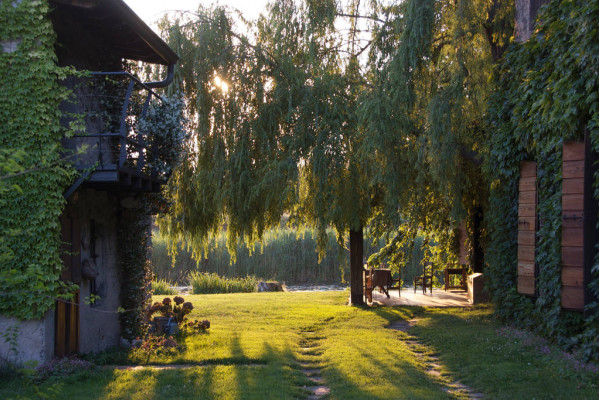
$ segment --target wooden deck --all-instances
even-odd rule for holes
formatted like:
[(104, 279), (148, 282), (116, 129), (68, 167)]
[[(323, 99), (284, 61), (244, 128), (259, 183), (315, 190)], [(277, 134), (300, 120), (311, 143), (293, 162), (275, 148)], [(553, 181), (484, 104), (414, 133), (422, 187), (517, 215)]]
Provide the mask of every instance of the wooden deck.
[(377, 289), (373, 293), (373, 302), (377, 302), (384, 305), (391, 306), (412, 306), (435, 307), (468, 307), (472, 305), (468, 300), (467, 292), (462, 290), (450, 290), (446, 292), (442, 289), (433, 289), (432, 295), (429, 291), (424, 295), (421, 290), (417, 290), (415, 294), (413, 288), (406, 288), (401, 290), (400, 297), (397, 290), (390, 290), (390, 298), (387, 298), (385, 294), (379, 293)]

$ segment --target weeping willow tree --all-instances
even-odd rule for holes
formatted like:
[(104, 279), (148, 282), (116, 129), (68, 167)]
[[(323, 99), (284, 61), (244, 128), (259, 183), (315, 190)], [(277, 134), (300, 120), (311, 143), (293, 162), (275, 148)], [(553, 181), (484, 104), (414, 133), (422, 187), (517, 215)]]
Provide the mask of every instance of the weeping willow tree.
[[(161, 28), (170, 46), (178, 50), (181, 60), (170, 90), (182, 92), (187, 100), (187, 113), (192, 125), (192, 134), (181, 166), (172, 176), (167, 189), (170, 212), (157, 220), (161, 229), (170, 240), (172, 252), (176, 252), (176, 242), (183, 241), (190, 246), (196, 258), (202, 257), (221, 228), (226, 225), (228, 249), (234, 257), (239, 239), (250, 243), (260, 240), (266, 229), (278, 225), (283, 212), (290, 213), (292, 223), (310, 225), (317, 228), (319, 249), (323, 254), (327, 243), (327, 227), (334, 226), (341, 244), (347, 231), (352, 232), (352, 247), (361, 250), (362, 229), (369, 217), (371, 200), (367, 170), (370, 159), (359, 154), (364, 136), (357, 117), (359, 95), (364, 83), (356, 55), (360, 50), (356, 34), (349, 40), (340, 36), (335, 24), (342, 12), (333, 1), (313, 1), (299, 2), (280, 0), (269, 5), (267, 14), (254, 23), (244, 25), (243, 34), (230, 13), (222, 7), (207, 9), (202, 7), (193, 15), (187, 14), (162, 21)], [(353, 249), (351, 283), (357, 289), (352, 302), (361, 303), (362, 254)], [(350, 4), (349, 13), (357, 7)]]
[(365, 128), (364, 151), (374, 154), (382, 167), (373, 184), (384, 189), (384, 200), (371, 225), (381, 234), (390, 232), (389, 226), (396, 226), (393, 238), (379, 256), (393, 255), (396, 259), (418, 233), (424, 233), (428, 242), (441, 244), (442, 251), (436, 256), (455, 259), (457, 225), (465, 220), (469, 236), (471, 264), (476, 272), (483, 266), (484, 225), (482, 219), (488, 196), (488, 184), (481, 170), (489, 128), (485, 122), (488, 97), (493, 87), (492, 76), (494, 65), (501, 57), (513, 31), (513, 14), (511, 2), (499, 0), (408, 0), (395, 7), (381, 8), (393, 16), (394, 24), (387, 24), (375, 30), (375, 39), (369, 57), (369, 75), (373, 88), (361, 101), (361, 122)]
[[(325, 247), (327, 226), (335, 227), (340, 244), (349, 232), (351, 303), (362, 303), (362, 228), (369, 223), (377, 234), (397, 233), (384, 250), (398, 260), (405, 245), (420, 232), (426, 232), (428, 242), (451, 243), (451, 226), (466, 218), (473, 238), (482, 237), (481, 215), (486, 201), (486, 183), (479, 169), (487, 131), (484, 118), (492, 68), (511, 34), (511, 7), (502, 0), (408, 0), (395, 4), (373, 1), (365, 5), (356, 0), (343, 5), (331, 0), (279, 0), (269, 4), (267, 13), (251, 24), (235, 18), (225, 8), (200, 8), (198, 12), (164, 20), (160, 26), (166, 39), (182, 58), (171, 91), (181, 91), (187, 100), (187, 113), (193, 129), (182, 166), (174, 173), (166, 190), (171, 212), (158, 220), (161, 229), (171, 240), (173, 253), (179, 240), (189, 244), (197, 258), (202, 257), (218, 230), (226, 225), (228, 247), (233, 256), (239, 240), (258, 241), (267, 228), (278, 225), (282, 213), (289, 212), (294, 223), (316, 226), (321, 250)], [(481, 241), (472, 240), (475, 250)]]

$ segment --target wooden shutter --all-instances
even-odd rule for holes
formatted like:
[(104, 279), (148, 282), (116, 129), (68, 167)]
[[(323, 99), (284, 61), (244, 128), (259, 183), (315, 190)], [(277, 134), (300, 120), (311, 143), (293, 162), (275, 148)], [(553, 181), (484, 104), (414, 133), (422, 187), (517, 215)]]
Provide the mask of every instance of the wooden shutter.
[(581, 142), (565, 142), (563, 146), (562, 195), (562, 268), (561, 279), (562, 283), (561, 302), (563, 308), (575, 310), (583, 310), (584, 306), (584, 197), (585, 182), (584, 178), (585, 170), (585, 144)]
[(535, 253), (537, 218), (536, 214), (537, 198), (537, 187), (536, 183), (537, 173), (536, 162), (521, 162), (520, 167), (518, 214), (518, 283), (517, 289), (519, 293), (527, 295), (535, 295), (536, 291), (535, 282), (536, 271), (535, 262)]

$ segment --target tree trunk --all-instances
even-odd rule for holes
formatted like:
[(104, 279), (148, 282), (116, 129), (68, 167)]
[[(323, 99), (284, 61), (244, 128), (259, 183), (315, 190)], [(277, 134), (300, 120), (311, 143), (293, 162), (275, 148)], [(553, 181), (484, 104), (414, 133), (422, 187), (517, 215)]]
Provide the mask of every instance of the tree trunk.
[(484, 267), (484, 251), (482, 242), (483, 228), (483, 209), (479, 206), (474, 210), (473, 221), (473, 227), (472, 246), (473, 248), (471, 264), (473, 269), (473, 272), (477, 273), (478, 272), (483, 273)]
[(351, 291), (350, 302), (353, 305), (364, 305), (363, 282), (363, 228), (361, 227), (357, 230), (350, 230), (350, 287)]

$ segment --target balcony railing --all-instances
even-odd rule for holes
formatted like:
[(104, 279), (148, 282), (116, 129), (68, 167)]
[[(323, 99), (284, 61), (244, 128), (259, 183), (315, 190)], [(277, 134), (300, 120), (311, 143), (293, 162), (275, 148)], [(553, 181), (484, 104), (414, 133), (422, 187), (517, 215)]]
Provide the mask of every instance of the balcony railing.
[[(63, 106), (63, 110), (68, 114), (82, 118), (84, 131), (64, 141), (63, 146), (74, 153), (75, 165), (82, 175), (65, 193), (66, 198), (81, 185), (92, 186), (121, 191), (159, 191), (161, 186), (168, 178), (168, 169), (161, 160), (160, 150), (153, 146), (151, 135), (141, 129), (140, 122), (146, 118), (151, 101), (162, 101), (160, 96), (134, 76), (126, 72), (97, 72), (85, 77), (69, 78), (65, 84), (73, 90), (74, 100)], [(64, 123), (76, 121), (72, 119)]]

